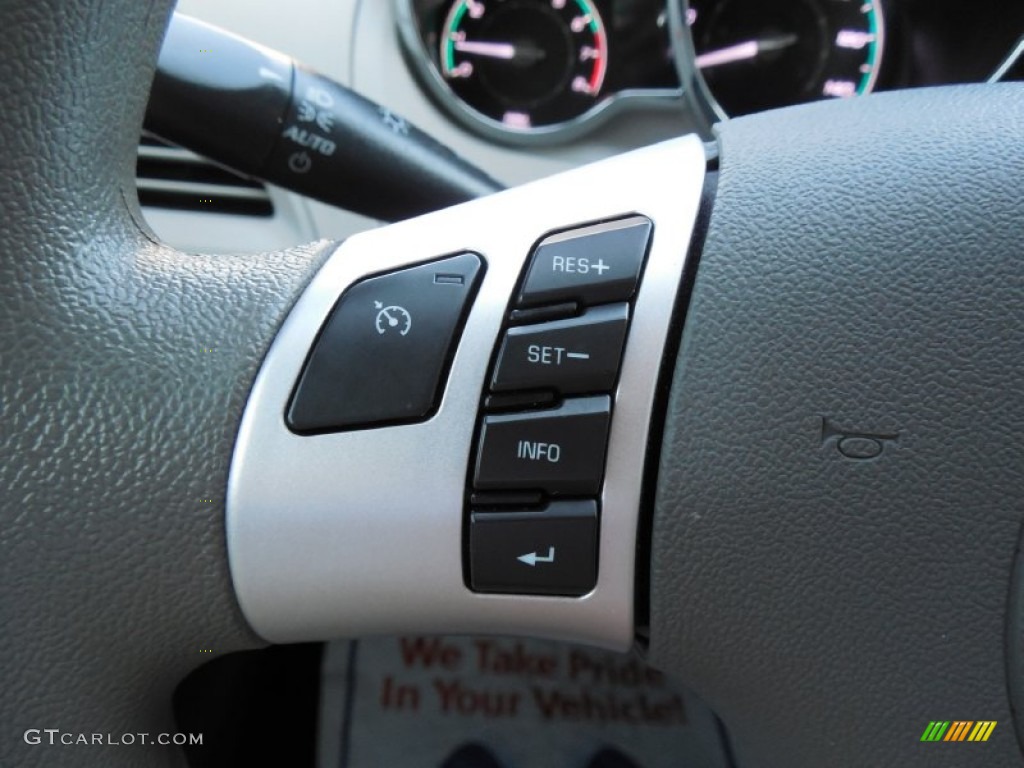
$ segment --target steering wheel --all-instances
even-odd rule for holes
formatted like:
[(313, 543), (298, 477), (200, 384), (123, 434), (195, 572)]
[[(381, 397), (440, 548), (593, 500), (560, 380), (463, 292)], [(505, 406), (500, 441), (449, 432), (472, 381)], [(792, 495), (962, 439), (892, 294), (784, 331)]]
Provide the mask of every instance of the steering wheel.
[[(1019, 708), (1024, 700), (1021, 528), (1024, 517), (1024, 88), (1018, 85), (940, 88), (783, 110), (721, 124), (713, 146), (688, 137), (355, 238), (251, 257), (181, 253), (159, 242), (141, 218), (133, 188), (135, 149), (157, 54), (172, 2), (4, 0), (0, 174), (1, 431), (0, 765), (149, 766), (181, 764), (179, 748), (124, 735), (174, 733), (169, 701), (176, 682), (210, 656), (278, 641), (401, 631), (516, 632), (643, 649), (651, 663), (691, 685), (722, 716), (748, 766), (1021, 766)], [(627, 230), (653, 229), (638, 290), (617, 296), (630, 320), (615, 387), (584, 405), (612, 403), (604, 465), (552, 486), (552, 504), (590, 504), (593, 579), (551, 589), (511, 589), (475, 558), (475, 516), (549, 513), (473, 511), (518, 488), (514, 474), (496, 481), (475, 457), (479, 440), (522, 416), (522, 404), (491, 414), (484, 395), (497, 345), (514, 324), (509, 314), (550, 323), (550, 305), (519, 308), (542, 246)], [(292, 390), (340, 295), (368, 278), (461, 253), (479, 254), (478, 286), (431, 411), (415, 423), (301, 434), (283, 418)], [(997, 723), (983, 744), (923, 741), (922, 731), (934, 721)], [(523, 568), (538, 574), (554, 551), (539, 549)]]

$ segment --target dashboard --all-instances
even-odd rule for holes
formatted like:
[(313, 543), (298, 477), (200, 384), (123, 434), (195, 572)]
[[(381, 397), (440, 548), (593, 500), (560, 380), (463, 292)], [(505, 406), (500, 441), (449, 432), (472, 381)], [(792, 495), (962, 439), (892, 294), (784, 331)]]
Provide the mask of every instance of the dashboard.
[[(181, 0), (178, 9), (293, 56), (410, 120), (510, 187), (688, 132), (707, 133), (721, 119), (817, 99), (853, 97), (875, 91), (987, 80), (1002, 67), (1008, 77), (1021, 76), (1007, 59), (1024, 34), (1024, 2), (996, 0), (766, 0), (336, 0), (295, 0), (288, 4), (234, 0)], [(143, 141), (139, 164), (158, 178), (139, 178), (144, 211), (155, 232), (175, 246), (199, 250), (251, 250), (279, 247), (319, 237), (344, 238), (377, 223), (267, 185), (260, 189), (228, 184), (210, 168), (194, 173), (203, 159)], [(176, 162), (192, 164), (184, 182), (180, 169), (159, 176)], [(233, 195), (241, 201), (219, 206), (189, 202), (227, 199)]]

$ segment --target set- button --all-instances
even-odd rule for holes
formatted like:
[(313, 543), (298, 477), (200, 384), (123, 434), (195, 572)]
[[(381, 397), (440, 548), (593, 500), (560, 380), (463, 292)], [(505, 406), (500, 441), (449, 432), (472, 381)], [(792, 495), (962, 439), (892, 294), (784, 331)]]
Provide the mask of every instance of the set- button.
[(540, 388), (553, 388), (566, 395), (611, 390), (616, 380), (629, 318), (629, 305), (622, 303), (593, 308), (574, 318), (511, 328), (506, 334), (491, 383), (491, 391), (498, 392)]

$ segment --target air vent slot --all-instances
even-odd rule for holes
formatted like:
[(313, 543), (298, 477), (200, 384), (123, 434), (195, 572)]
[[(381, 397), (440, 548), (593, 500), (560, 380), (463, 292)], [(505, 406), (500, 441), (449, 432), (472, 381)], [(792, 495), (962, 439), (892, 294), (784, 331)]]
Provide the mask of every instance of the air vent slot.
[(142, 206), (195, 212), (260, 217), (273, 217), (274, 207), (266, 187), (262, 184), (225, 169), (200, 156), (145, 133), (140, 140), (137, 159), (136, 178), (139, 199)]

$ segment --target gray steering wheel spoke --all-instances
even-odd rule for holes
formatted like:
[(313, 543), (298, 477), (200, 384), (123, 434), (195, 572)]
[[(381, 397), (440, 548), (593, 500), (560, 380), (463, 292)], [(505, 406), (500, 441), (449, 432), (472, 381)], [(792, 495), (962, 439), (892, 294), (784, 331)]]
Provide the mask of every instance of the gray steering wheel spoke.
[[(0, 303), (0, 765), (147, 766), (181, 764), (178, 748), (116, 737), (173, 732), (169, 701), (175, 684), (210, 655), (276, 642), (398, 631), (524, 633), (627, 649), (648, 617), (641, 642), (653, 663), (693, 686), (722, 715), (745, 760), (763, 766), (1020, 766), (1016, 717), (1024, 703), (1020, 537), (1024, 514), (1024, 287), (1021, 272), (1024, 87), (1017, 84), (898, 93), (785, 110), (727, 123), (718, 130), (719, 181), (711, 201), (703, 144), (690, 136), (337, 244), (318, 243), (274, 254), (221, 256), (185, 254), (161, 245), (143, 222), (134, 193), (135, 151), (157, 52), (173, 3), (102, 0), (1, 2)], [(290, 401), (337, 302), (380, 276), (465, 253), (478, 254), (479, 276), (458, 343), (437, 370), (439, 389), (386, 425), (334, 413), (325, 429)], [(359, 332), (393, 341), (424, 328), (419, 311), (372, 296)], [(933, 743), (921, 735), (935, 719), (997, 722), (985, 743)], [(619, 280), (593, 236), (627, 240), (644, 235), (632, 279)], [(592, 323), (625, 349), (620, 358), (554, 341)], [(536, 379), (529, 367), (601, 359), (614, 361), (591, 378)], [(544, 437), (554, 415), (588, 437), (572, 449), (601, 463), (570, 467), (568, 444)], [(432, 286), (477, 280), (460, 264), (431, 274)], [(511, 373), (493, 370), (505, 347), (525, 355)], [(71, 746), (32, 741), (45, 728), (74, 737)], [(559, 282), (593, 268), (599, 278), (584, 288)], [(557, 542), (522, 533), (539, 523)], [(496, 462), (486, 441), (514, 454)]]
[[(660, 144), (447, 210), (353, 237), (337, 250), (296, 305), (266, 358), (246, 411), (232, 469), (227, 521), (233, 578), (243, 610), (256, 632), (275, 642), (400, 632), (505, 633), (564, 638), (627, 651), (635, 639), (634, 604), (637, 538), (652, 411), (678, 291), (704, 189), (706, 157), (701, 140), (692, 136)], [(474, 482), (474, 466), (487, 441), (479, 432), (489, 422), (507, 418), (480, 405), (489, 392), (491, 361), (507, 334), (541, 332), (559, 323), (509, 321), (528, 262), (546, 239), (579, 236), (581, 259), (595, 262), (590, 273), (569, 273), (570, 292), (605, 291), (612, 272), (592, 240), (610, 227), (645, 219), (652, 223), (648, 246), (641, 241), (642, 275), (624, 300), (601, 293), (563, 321), (595, 328), (593, 337), (575, 350), (540, 343), (520, 349), (515, 362), (537, 377), (532, 388), (558, 388), (558, 398), (545, 408), (527, 405), (511, 409), (511, 416), (534, 420), (598, 397), (610, 402), (607, 448), (580, 460), (599, 482), (591, 490), (566, 490), (557, 483), (587, 449), (550, 425), (539, 428), (554, 461), (505, 450), (495, 461), (493, 483)], [(427, 375), (399, 358), (393, 368), (380, 358), (391, 348), (409, 349), (431, 341), (418, 310), (411, 309), (411, 328), (381, 326), (378, 305), (406, 302), (384, 284), (363, 296), (359, 285), (461, 252), (479, 254), (485, 271), (435, 413), (414, 423), (338, 429), (328, 434), (296, 434), (284, 418), (309, 352), (341, 295), (352, 308), (344, 329), (366, 347), (367, 354), (346, 359), (356, 370), (336, 369), (329, 384), (331, 402), (366, 397), (368, 410), (378, 410), (389, 396), (389, 378), (412, 379)], [(500, 553), (510, 587), (499, 595), (472, 587), (478, 563), (462, 547), (472, 545), (474, 523), (466, 517), (490, 505), (473, 504), (473, 491), (516, 489), (517, 474), (537, 472), (538, 465), (551, 467), (551, 477), (538, 476), (522, 490), (543, 492), (553, 506), (568, 499), (597, 501), (596, 580), (573, 595), (531, 595), (529, 587), (556, 589), (541, 574), (555, 576), (568, 550), (539, 530), (521, 549)], [(606, 336), (590, 319), (620, 308), (629, 321), (623, 355), (608, 381), (566, 387), (558, 372), (599, 354)], [(564, 301), (548, 294), (532, 312), (563, 312)], [(537, 267), (573, 268), (569, 256)], [(519, 511), (515, 496), (495, 513)], [(499, 518), (484, 511), (478, 523), (498, 525)], [(625, 252), (612, 248), (607, 260), (615, 265)], [(528, 436), (530, 426), (511, 426), (516, 436)], [(554, 562), (531, 560), (531, 551)]]

